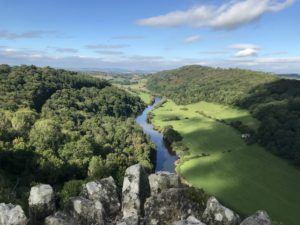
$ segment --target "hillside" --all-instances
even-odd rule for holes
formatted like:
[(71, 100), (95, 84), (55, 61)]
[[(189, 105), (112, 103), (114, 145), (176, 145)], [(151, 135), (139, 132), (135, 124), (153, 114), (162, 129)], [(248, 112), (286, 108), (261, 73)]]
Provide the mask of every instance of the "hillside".
[(61, 191), (58, 200), (62, 201), (71, 194), (75, 194), (77, 189), (85, 179), (113, 176), (118, 184), (122, 183), (123, 175), (127, 167), (138, 162), (151, 172), (152, 166), (152, 158), (153, 147), (139, 126), (134, 122), (134, 117), (145, 107), (141, 99), (111, 85), (106, 81), (69, 71), (52, 69), (48, 67), (40, 68), (33, 66), (20, 66), (12, 67), (5, 65), (0, 65), (0, 175), (0, 202), (8, 202), (24, 204), (24, 200), (28, 198), (30, 184), (44, 182), (55, 186), (57, 190)]
[(256, 141), (264, 146), (272, 152), (282, 157), (292, 160), (295, 164), (300, 164), (300, 117), (300, 81), (281, 79), (271, 74), (238, 69), (224, 69), (196, 66), (187, 66), (175, 70), (165, 71), (150, 76), (147, 83), (147, 88), (153, 92), (168, 97), (178, 104), (184, 104), (195, 103), (201, 101), (214, 102), (238, 107), (248, 109), (252, 115), (260, 121), (260, 125), (255, 135)]

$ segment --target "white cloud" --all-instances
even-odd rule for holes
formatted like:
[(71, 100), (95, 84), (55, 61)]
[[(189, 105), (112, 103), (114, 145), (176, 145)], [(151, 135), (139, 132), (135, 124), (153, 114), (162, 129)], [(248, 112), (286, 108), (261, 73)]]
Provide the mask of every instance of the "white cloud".
[(258, 52), (258, 50), (249, 48), (248, 48), (241, 50), (236, 53), (235, 56), (238, 57), (245, 57), (256, 56)]
[(121, 44), (112, 45), (100, 44), (93, 44), (91, 45), (86, 45), (85, 47), (89, 49), (118, 49), (122, 48), (129, 47), (129, 45)]
[(110, 39), (123, 40), (135, 40), (144, 39), (144, 36), (136, 35), (124, 35), (120, 36), (115, 36)]
[(258, 53), (260, 49), (260, 47), (256, 45), (252, 44), (236, 44), (228, 46), (228, 48), (236, 50), (238, 50), (235, 54), (236, 57), (248, 57), (257, 56)]
[(24, 39), (41, 38), (47, 36), (53, 36), (53, 35), (58, 37), (61, 34), (57, 31), (51, 30), (35, 30), (18, 33), (10, 32), (6, 30), (0, 30), (0, 39), (15, 40), (20, 39)]
[(254, 21), (259, 18), (264, 14), (270, 12), (277, 12), (284, 9), (289, 6), (293, 4), (296, 0), (233, 0), (228, 3), (219, 6), (207, 5), (199, 5), (184, 11), (174, 11), (166, 14), (148, 18), (137, 21), (139, 25), (158, 27), (172, 27), (177, 26), (186, 25), (198, 28), (199, 27), (209, 27), (217, 29), (233, 29), (244, 25)]
[(190, 36), (185, 39), (184, 42), (184, 43), (188, 44), (196, 42), (200, 40), (202, 38), (198, 35), (193, 35), (195, 36)]
[(0, 63), (15, 65), (24, 64), (33, 64), (39, 66), (47, 66), (76, 69), (85, 68), (94, 68), (98, 69), (105, 68), (119, 68), (131, 70), (138, 70), (153, 71), (177, 68), (181, 66), (194, 64), (228, 68), (229, 67), (236, 67), (257, 70), (262, 70), (267, 72), (290, 73), (300, 73), (300, 56), (274, 57), (240, 57), (224, 58), (223, 56), (219, 58), (168, 58), (152, 55), (116, 55), (112, 57), (107, 57), (103, 55), (99, 57), (75, 54), (66, 56), (62, 55), (52, 54), (46, 51), (23, 48), (16, 48), (5, 46), (0, 46)]

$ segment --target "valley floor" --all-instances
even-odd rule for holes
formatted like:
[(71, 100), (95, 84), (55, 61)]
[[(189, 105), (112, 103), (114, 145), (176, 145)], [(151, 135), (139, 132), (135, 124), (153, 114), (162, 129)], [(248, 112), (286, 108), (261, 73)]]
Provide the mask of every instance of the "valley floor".
[[(227, 205), (243, 214), (248, 215), (259, 209), (265, 209), (270, 215), (273, 220), (280, 221), (287, 225), (296, 225), (300, 224), (300, 197), (299, 193), (300, 187), (300, 171), (286, 161), (279, 158), (266, 151), (261, 147), (257, 145), (248, 145), (241, 139), (241, 135), (238, 131), (227, 125), (219, 122), (215, 119), (221, 119), (226, 121), (239, 120), (255, 129), (259, 123), (246, 111), (216, 104), (203, 102), (182, 106), (176, 104), (169, 100), (163, 106), (155, 110), (153, 122), (154, 126), (163, 127), (169, 125), (173, 126), (175, 130), (179, 131), (183, 137), (183, 141), (189, 148), (191, 156), (196, 156), (202, 153), (206, 153), (210, 156), (192, 159), (178, 164), (177, 170), (188, 182), (197, 187), (202, 188), (208, 193), (216, 196)], [(167, 118), (174, 118), (174, 115), (181, 119), (171, 121)]]

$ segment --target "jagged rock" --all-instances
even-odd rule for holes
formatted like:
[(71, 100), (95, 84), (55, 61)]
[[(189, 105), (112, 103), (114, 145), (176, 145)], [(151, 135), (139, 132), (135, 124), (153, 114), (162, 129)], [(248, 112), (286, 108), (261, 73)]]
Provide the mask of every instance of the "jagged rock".
[(0, 225), (26, 225), (28, 221), (22, 208), (20, 207), (22, 206), (10, 204), (0, 203)]
[(68, 216), (64, 213), (59, 211), (60, 212), (57, 212), (53, 215), (46, 217), (44, 225), (78, 225), (78, 223), (72, 218)]
[(120, 203), (119, 198), (117, 192), (117, 188), (114, 179), (111, 177), (107, 178), (105, 178), (98, 181), (93, 181), (85, 184), (83, 188), (83, 195), (87, 198), (91, 200), (96, 200), (100, 201), (103, 205), (105, 209), (107, 215), (111, 216), (115, 216), (120, 210)]
[(189, 216), (186, 220), (182, 220), (174, 222), (172, 225), (206, 225), (200, 221), (193, 216)]
[(147, 199), (144, 207), (146, 224), (149, 225), (169, 225), (176, 221), (183, 219), (181, 218), (186, 218), (191, 215), (193, 215), (199, 218), (202, 214), (204, 210), (204, 206), (190, 198), (190, 190), (187, 186), (186, 188), (174, 188), (168, 189), (160, 193), (161, 194), (154, 195)]
[(154, 174), (152, 174), (148, 177), (150, 186), (151, 194), (152, 195), (157, 194), (167, 189), (176, 187), (180, 187), (181, 185), (180, 179), (178, 175), (177, 174), (164, 171), (162, 171)]
[(203, 221), (210, 225), (238, 225), (240, 221), (240, 219), (238, 215), (231, 210), (221, 205), (215, 197), (211, 197), (207, 202), (207, 206), (203, 214)]
[(38, 184), (40, 185), (33, 186), (30, 191), (29, 202), (30, 217), (32, 221), (43, 219), (48, 216), (54, 213), (56, 207), (55, 206), (55, 197), (53, 189), (50, 185), (46, 184)]
[(81, 197), (72, 197), (66, 205), (65, 208), (66, 213), (75, 219), (79, 224), (84, 225), (90, 224), (95, 225), (104, 225), (105, 223), (105, 212), (102, 204), (99, 200), (94, 201)]
[(132, 216), (124, 218), (123, 218), (121, 222), (117, 223), (117, 225), (139, 225), (144, 223), (141, 223), (140, 218), (140, 217), (136, 215), (137, 216)]
[(257, 211), (255, 214), (245, 219), (240, 225), (272, 225), (272, 223), (267, 213), (268, 212), (262, 211)]
[(149, 188), (148, 177), (141, 165), (137, 164), (126, 169), (123, 185), (122, 192), (122, 206), (123, 218), (139, 216), (142, 214), (143, 208), (143, 204), (146, 198), (149, 194)]

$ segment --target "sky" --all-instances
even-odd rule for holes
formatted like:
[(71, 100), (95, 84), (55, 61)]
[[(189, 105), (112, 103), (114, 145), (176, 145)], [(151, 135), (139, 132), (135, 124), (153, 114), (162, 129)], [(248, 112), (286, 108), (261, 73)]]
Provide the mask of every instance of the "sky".
[(217, 67), (235, 67), (279, 73), (300, 73), (300, 0), (144, 0), (25, 0), (0, 0), (0, 64), (8, 64), (12, 65), (27, 64), (77, 69), (116, 69), (153, 71), (176, 68), (182, 66), (192, 64)]

